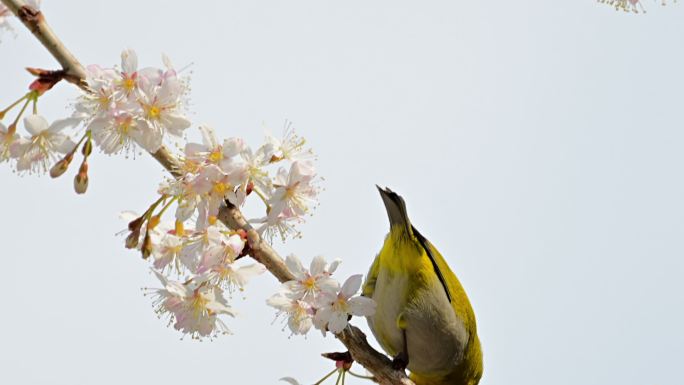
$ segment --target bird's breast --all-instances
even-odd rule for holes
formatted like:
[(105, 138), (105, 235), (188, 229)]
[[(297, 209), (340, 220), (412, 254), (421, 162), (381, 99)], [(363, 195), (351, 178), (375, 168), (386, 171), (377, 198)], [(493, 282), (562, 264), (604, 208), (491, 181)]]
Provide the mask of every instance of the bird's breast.
[[(405, 329), (408, 348), (409, 364), (408, 369), (417, 374), (426, 373), (433, 375), (446, 374), (452, 371), (463, 359), (469, 336), (463, 322), (456, 314), (441, 284), (434, 273), (428, 270), (408, 273), (400, 273), (386, 269), (380, 269), (373, 297), (377, 304), (376, 314), (369, 318), (369, 324), (376, 338), (385, 350), (392, 355), (398, 354), (403, 348), (404, 331), (400, 327), (400, 323)], [(426, 276), (419, 279), (409, 274), (422, 274)]]

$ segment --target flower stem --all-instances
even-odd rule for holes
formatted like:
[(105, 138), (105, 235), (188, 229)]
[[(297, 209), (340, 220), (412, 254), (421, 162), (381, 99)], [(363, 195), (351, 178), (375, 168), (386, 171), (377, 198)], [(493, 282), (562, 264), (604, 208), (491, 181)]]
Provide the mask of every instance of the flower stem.
[(157, 201), (156, 201), (151, 205), (145, 213), (144, 216), (149, 220), (157, 206), (167, 199), (168, 195), (163, 194)]
[(30, 92), (29, 92), (11, 104), (6, 108), (4, 110), (0, 111), (0, 116), (2, 116), (8, 112), (20, 103), (30, 95)]
[(319, 385), (324, 381), (334, 374), (334, 373), (339, 370), (336, 368), (333, 370), (322, 378), (322, 379), (315, 383), (314, 385)]
[(157, 215), (157, 216), (161, 217), (165, 212), (178, 198), (178, 196), (174, 196), (168, 201)]
[(266, 196), (258, 187), (254, 186), (252, 191), (256, 193), (259, 196), (266, 206), (270, 209), (270, 204), (268, 203), (268, 199)]
[(74, 148), (68, 153), (73, 155), (86, 138), (90, 138), (91, 136), (91, 130), (87, 130), (81, 138), (76, 144), (74, 147)]
[(13, 127), (14, 128), (9, 130), (13, 131), (10, 133), (14, 133), (16, 130), (16, 124), (17, 126), (19, 120), (25, 111), (27, 107), (31, 100), (32, 99), (28, 98), (22, 107), (19, 113), (15, 119), (12, 125)]

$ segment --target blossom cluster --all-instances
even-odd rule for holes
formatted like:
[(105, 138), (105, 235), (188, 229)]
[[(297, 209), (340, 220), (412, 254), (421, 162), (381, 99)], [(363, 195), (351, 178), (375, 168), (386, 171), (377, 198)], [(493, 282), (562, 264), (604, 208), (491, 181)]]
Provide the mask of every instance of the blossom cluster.
[(284, 241), (288, 236), (299, 235), (294, 226), (304, 221), (304, 216), (311, 213), (317, 204), (317, 197), (320, 191), (311, 150), (305, 149), (305, 140), (297, 135), (291, 126), (287, 124), (282, 140), (268, 135), (264, 144), (254, 151), (241, 138), (230, 138), (219, 142), (212, 127), (201, 126), (202, 143), (190, 143), (186, 144), (179, 178), (171, 178), (162, 183), (158, 193), (170, 196), (177, 201), (176, 220), (183, 222), (193, 218), (198, 232), (216, 223), (222, 206), (226, 201), (235, 206), (242, 206), (249, 195), (258, 196), (267, 209), (265, 215), (251, 220), (261, 235), (270, 240), (279, 235)]
[[(175, 328), (195, 338), (212, 337), (229, 331), (219, 316), (235, 314), (223, 294), (243, 290), (249, 279), (265, 271), (261, 264), (242, 264), (238, 260), (248, 252), (247, 233), (243, 230), (232, 230), (219, 220), (220, 210), (228, 204), (242, 206), (249, 197), (258, 197), (265, 206), (266, 216), (251, 221), (260, 225), (257, 229), (264, 236), (277, 233), (284, 236), (295, 231), (292, 226), (303, 221), (303, 217), (314, 208), (319, 190), (311, 151), (304, 148), (305, 141), (288, 125), (281, 140), (268, 135), (265, 143), (254, 151), (240, 138), (217, 139), (214, 130), (206, 126), (200, 127), (202, 143), (186, 143), (178, 171), (174, 170), (179, 177), (166, 179), (159, 187), (160, 198), (141, 216), (127, 215), (129, 235), (126, 240), (127, 247), (140, 250), (144, 258), (152, 260), (153, 270), (162, 283), (162, 289), (147, 289), (156, 297), (155, 306), (158, 314), (169, 319)], [(172, 223), (162, 222), (162, 215), (175, 205)], [(272, 170), (275, 165), (282, 165), (276, 170)]]
[[(599, 2), (615, 7), (615, 9), (627, 12), (641, 13), (645, 13), (646, 11), (641, 1), (642, 0), (598, 0)], [(667, 3), (666, 0), (661, 0), (661, 3), (664, 7)]]
[(287, 319), (287, 324), (292, 334), (306, 334), (313, 326), (325, 335), (325, 332), (339, 333), (346, 327), (350, 316), (370, 316), (374, 314), (376, 307), (375, 302), (370, 298), (354, 295), (359, 291), (362, 280), (362, 275), (352, 275), (342, 285), (336, 280), (331, 277), (339, 265), (339, 259), (329, 264), (322, 257), (318, 256), (313, 259), (308, 270), (304, 268), (300, 260), (295, 255), (291, 255), (286, 258), (286, 263), (289, 269), (295, 275), (295, 280), (289, 281), (283, 284), (278, 292), (267, 300), (267, 304), (277, 309), (279, 315), (284, 315)]
[(178, 75), (168, 58), (163, 58), (165, 68), (146, 67), (138, 70), (138, 61), (136, 52), (130, 49), (122, 51), (120, 68), (103, 68), (97, 65), (91, 65), (86, 68), (87, 75), (86, 82), (91, 92), (83, 94), (75, 106), (75, 116), (83, 119), (95, 142), (106, 155), (132, 151), (136, 144), (152, 154), (159, 150), (167, 134), (179, 138), (191, 123), (183, 114), (186, 102), (185, 96), (188, 90), (188, 81)]
[[(46, 173), (49, 169), (51, 177), (58, 177), (68, 169), (78, 147), (82, 144), (83, 160), (74, 181), (76, 193), (85, 193), (88, 183), (88, 159), (94, 144), (99, 146), (104, 153), (109, 154), (132, 151), (137, 145), (150, 152), (158, 152), (168, 134), (179, 139), (191, 123), (182, 113), (188, 88), (188, 80), (178, 76), (168, 59), (164, 57), (165, 69), (147, 67), (142, 69), (137, 69), (137, 54), (131, 50), (124, 50), (121, 56), (121, 68), (105, 68), (95, 65), (88, 66), (86, 83), (90, 92), (84, 92), (75, 105), (75, 112), (71, 117), (50, 122), (38, 114), (38, 100), (54, 83), (41, 83), (41, 76), (49, 76), (49, 71), (34, 69), (28, 70), (39, 78), (31, 84), (29, 92), (0, 112), (0, 121), (15, 107), (20, 110), (13, 122), (6, 126), (0, 122), (0, 161), (16, 161), (16, 170), (21, 173)], [(22, 119), (28, 135), (17, 133), (17, 125), (31, 103), (33, 107), (32, 114)], [(84, 124), (86, 129), (77, 134), (80, 138), (77, 144), (65, 130), (70, 127), (74, 128)]]
[[(155, 310), (159, 317), (168, 319), (174, 328), (195, 339), (231, 333), (220, 316), (235, 316), (236, 312), (230, 307), (226, 294), (230, 298), (234, 292), (243, 290), (251, 278), (264, 272), (264, 266), (258, 263), (242, 264), (238, 262), (246, 246), (245, 233), (232, 231), (220, 224), (210, 226), (202, 231), (187, 231), (177, 224), (173, 227), (165, 223), (158, 223), (154, 217), (141, 227), (146, 227), (143, 232), (136, 228), (142, 221), (138, 218), (132, 220), (128, 228), (133, 230), (127, 241), (127, 246), (149, 249), (142, 252), (152, 261), (152, 269), (163, 287), (155, 289), (146, 289), (147, 294), (153, 295)], [(133, 215), (127, 214), (127, 219), (131, 219)]]

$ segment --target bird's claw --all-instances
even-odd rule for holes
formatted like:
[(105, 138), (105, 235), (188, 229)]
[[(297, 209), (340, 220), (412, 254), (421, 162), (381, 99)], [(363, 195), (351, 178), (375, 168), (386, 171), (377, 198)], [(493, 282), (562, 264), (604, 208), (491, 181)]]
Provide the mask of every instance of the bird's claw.
[(392, 365), (393, 369), (398, 370), (402, 370), (402, 371), (406, 369), (409, 363), (408, 354), (404, 352), (401, 352), (395, 356), (392, 361)]

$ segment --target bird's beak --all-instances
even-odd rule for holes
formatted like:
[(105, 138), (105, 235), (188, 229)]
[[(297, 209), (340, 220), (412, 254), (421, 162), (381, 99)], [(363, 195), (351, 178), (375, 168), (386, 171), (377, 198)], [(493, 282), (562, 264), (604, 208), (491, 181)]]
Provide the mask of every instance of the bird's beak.
[(410, 234), (411, 232), (411, 225), (406, 211), (406, 207), (403, 198), (388, 188), (381, 188), (380, 186), (376, 185), (386, 209), (390, 223), (390, 227), (393, 228), (398, 227)]

